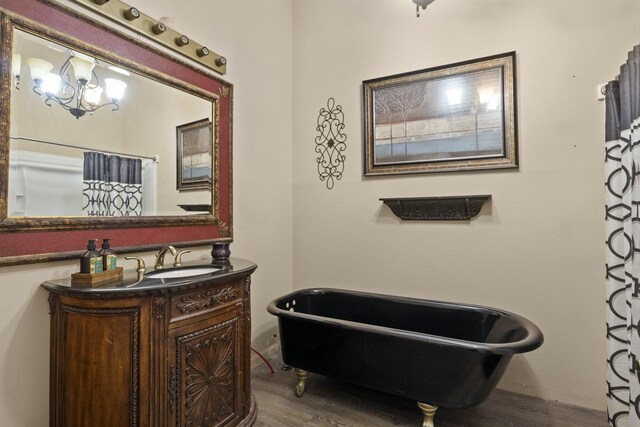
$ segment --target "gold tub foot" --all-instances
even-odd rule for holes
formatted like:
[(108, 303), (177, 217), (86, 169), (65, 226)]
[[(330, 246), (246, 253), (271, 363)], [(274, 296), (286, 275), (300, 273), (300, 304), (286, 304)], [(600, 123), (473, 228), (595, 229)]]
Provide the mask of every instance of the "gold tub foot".
[(434, 427), (434, 420), (435, 414), (438, 408), (438, 407), (424, 403), (418, 402), (418, 406), (422, 412), (424, 416), (424, 421), (422, 427)]
[(307, 378), (309, 374), (310, 373), (304, 370), (295, 368), (294, 371), (298, 379), (298, 383), (295, 387), (295, 395), (300, 398), (303, 394), (305, 390), (305, 383)]

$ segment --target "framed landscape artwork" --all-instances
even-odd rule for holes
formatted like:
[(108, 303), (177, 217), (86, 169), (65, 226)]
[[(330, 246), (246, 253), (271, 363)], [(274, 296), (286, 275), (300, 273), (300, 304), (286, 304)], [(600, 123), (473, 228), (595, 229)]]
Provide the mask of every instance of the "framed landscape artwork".
[(365, 176), (375, 175), (518, 168), (515, 78), (515, 51), (503, 54), (412, 72), (364, 81), (363, 87), (365, 143)]
[(209, 119), (203, 119), (193, 122), (178, 126), (177, 127), (177, 190), (181, 191), (188, 190), (202, 190), (211, 189), (212, 165), (212, 127)]

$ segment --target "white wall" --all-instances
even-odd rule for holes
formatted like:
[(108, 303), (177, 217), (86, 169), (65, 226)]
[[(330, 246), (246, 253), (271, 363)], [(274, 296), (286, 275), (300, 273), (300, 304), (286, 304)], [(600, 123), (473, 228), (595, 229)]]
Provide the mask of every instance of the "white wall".
[[(499, 388), (602, 410), (605, 406), (605, 350), (603, 226), (603, 104), (595, 100), (597, 85), (615, 76), (629, 49), (640, 41), (640, 3), (634, 0), (607, 2), (576, 0), (447, 0), (435, 1), (418, 19), (410, 0), (297, 0), (293, 3), (294, 67), (294, 288), (327, 286), (495, 306), (524, 315), (543, 329), (546, 340), (540, 350), (514, 358)], [(517, 50), (517, 71), (520, 171), (432, 174), (396, 177), (362, 178), (361, 80), (487, 56)], [(400, 222), (377, 199), (381, 197), (493, 194), (480, 216), (469, 222)], [(347, 138), (345, 177), (329, 192), (316, 174), (314, 145), (316, 116), (330, 96), (344, 107)]]
[[(226, 56), (229, 62), (226, 78), (235, 85), (234, 116), (234, 242), (231, 246), (232, 255), (253, 260), (260, 266), (254, 275), (252, 289), (254, 346), (261, 349), (274, 342), (269, 332), (275, 327), (275, 319), (266, 313), (265, 307), (269, 300), (292, 290), (292, 258), (292, 197), (291, 193), (292, 161), (292, 68), (291, 45), (292, 41), (291, 0), (250, 1), (194, 0), (187, 3), (168, 0), (135, 0), (134, 5), (153, 17), (171, 16), (177, 28), (195, 40)], [(45, 280), (67, 277), (77, 270), (77, 261), (0, 268), (0, 425), (16, 427), (44, 426), (48, 424), (49, 350), (49, 326), (47, 293), (38, 286)], [(209, 258), (210, 248), (202, 248), (184, 259)], [(153, 254), (148, 253), (143, 255), (149, 264)], [(120, 258), (120, 265), (131, 265)]]

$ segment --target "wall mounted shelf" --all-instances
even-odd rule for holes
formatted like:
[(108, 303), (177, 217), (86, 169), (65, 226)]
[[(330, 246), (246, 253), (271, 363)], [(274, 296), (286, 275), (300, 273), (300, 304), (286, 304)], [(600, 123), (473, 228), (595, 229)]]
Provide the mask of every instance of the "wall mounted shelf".
[(491, 198), (491, 195), (474, 195), (470, 196), (453, 196), (431, 197), (391, 198), (380, 198), (380, 200), (391, 209), (394, 214), (402, 220), (468, 220), (478, 215), (485, 201)]
[(190, 212), (208, 212), (208, 213), (212, 212), (212, 205), (210, 204), (180, 204), (178, 205), (177, 205), (185, 211)]

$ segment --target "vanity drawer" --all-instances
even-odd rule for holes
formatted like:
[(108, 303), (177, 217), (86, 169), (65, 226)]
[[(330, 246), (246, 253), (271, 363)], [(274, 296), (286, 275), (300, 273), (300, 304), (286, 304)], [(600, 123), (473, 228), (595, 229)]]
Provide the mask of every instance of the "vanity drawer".
[(172, 295), (170, 299), (170, 316), (169, 321), (174, 322), (214, 311), (225, 307), (242, 304), (242, 280), (214, 287), (200, 289), (184, 293)]

